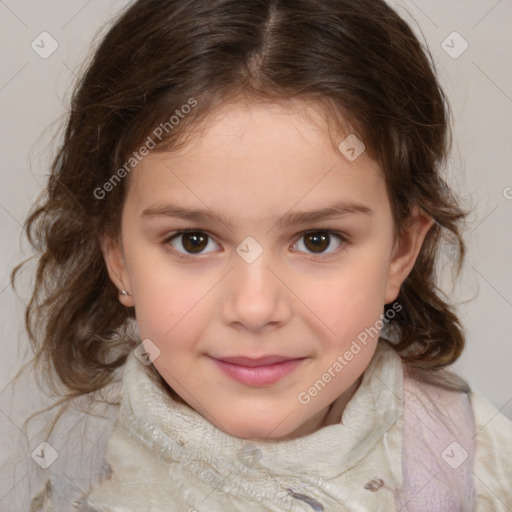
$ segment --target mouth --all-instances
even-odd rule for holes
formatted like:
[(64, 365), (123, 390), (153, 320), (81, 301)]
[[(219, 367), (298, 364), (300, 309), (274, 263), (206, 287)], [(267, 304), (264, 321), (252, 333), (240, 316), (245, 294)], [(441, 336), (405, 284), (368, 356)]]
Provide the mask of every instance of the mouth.
[(295, 370), (306, 358), (293, 358), (275, 355), (258, 358), (236, 357), (216, 358), (210, 357), (216, 365), (224, 374), (239, 382), (251, 386), (258, 387), (273, 384), (284, 378)]

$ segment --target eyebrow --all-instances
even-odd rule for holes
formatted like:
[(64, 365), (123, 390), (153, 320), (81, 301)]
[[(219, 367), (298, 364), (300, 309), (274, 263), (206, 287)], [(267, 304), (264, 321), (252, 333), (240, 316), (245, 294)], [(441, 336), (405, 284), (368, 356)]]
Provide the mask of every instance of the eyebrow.
[[(362, 204), (348, 203), (339, 200), (338, 202), (322, 208), (296, 212), (292, 211), (288, 212), (275, 223), (280, 227), (287, 225), (295, 225), (315, 222), (353, 214), (373, 215), (375, 213), (370, 208)], [(142, 212), (141, 218), (169, 217), (182, 219), (199, 222), (220, 222), (231, 228), (233, 223), (225, 216), (208, 209), (193, 209), (185, 208), (174, 204), (168, 203), (166, 204), (159, 204), (149, 207)]]

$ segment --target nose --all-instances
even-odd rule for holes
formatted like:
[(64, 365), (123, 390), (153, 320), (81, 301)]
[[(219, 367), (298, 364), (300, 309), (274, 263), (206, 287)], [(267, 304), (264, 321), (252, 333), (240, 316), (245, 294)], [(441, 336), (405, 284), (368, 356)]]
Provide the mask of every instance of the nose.
[(255, 332), (275, 329), (289, 321), (292, 311), (291, 306), (292, 294), (285, 284), (287, 280), (267, 258), (265, 252), (255, 261), (248, 263), (235, 255), (235, 268), (228, 274), (225, 284), (222, 313), (225, 324), (240, 330)]

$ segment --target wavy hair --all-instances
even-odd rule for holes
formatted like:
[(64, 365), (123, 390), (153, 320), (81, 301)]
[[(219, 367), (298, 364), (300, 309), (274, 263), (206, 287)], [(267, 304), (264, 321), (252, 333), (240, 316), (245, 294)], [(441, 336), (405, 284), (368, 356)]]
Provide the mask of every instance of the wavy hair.
[[(154, 131), (193, 98), (198, 104), (171, 129), (165, 131), (155, 150), (180, 147), (218, 105), (240, 95), (257, 102), (301, 99), (322, 106), (327, 124), (338, 134), (350, 126), (382, 168), (392, 209), (395, 229), (399, 232), (412, 208), (418, 207), (434, 219), (412, 271), (403, 284), (397, 300), (403, 308), (388, 324), (392, 345), (407, 366), (431, 373), (456, 361), (464, 348), (464, 335), (459, 319), (436, 284), (436, 263), (443, 238), (447, 233), (459, 248), (457, 264), (460, 271), (465, 250), (460, 228), (465, 215), (441, 175), (450, 149), (449, 108), (427, 48), (421, 44), (406, 22), (382, 0), (149, 0), (137, 0), (124, 11), (102, 39), (75, 90), (63, 139), (53, 162), (47, 187), (26, 221), (25, 232), (36, 253), (38, 264), (32, 296), (26, 309), (25, 322), (37, 366), (43, 367), (51, 386), (64, 385), (66, 400), (99, 390), (111, 382), (114, 370), (121, 367), (138, 341), (133, 330), (134, 310), (123, 307), (118, 300), (118, 291), (108, 277), (99, 241), (102, 235), (118, 236), (128, 176), (113, 183), (112, 179)], [(23, 262), (10, 274), (13, 286)]]

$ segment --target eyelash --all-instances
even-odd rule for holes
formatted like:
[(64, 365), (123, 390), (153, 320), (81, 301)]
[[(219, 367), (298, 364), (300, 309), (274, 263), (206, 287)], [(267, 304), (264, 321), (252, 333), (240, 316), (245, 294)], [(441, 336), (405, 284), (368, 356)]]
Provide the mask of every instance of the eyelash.
[[(324, 259), (337, 254), (339, 251), (343, 250), (348, 242), (346, 234), (334, 230), (326, 229), (315, 229), (313, 230), (308, 230), (298, 233), (297, 237), (297, 242), (307, 235), (316, 234), (327, 234), (330, 236), (334, 235), (340, 239), (340, 247), (328, 253), (308, 253), (312, 259)], [(208, 253), (185, 254), (175, 249), (171, 246), (171, 242), (176, 238), (188, 233), (201, 234), (206, 235), (210, 240), (214, 240), (207, 232), (195, 229), (186, 229), (181, 231), (180, 231), (173, 234), (164, 239), (163, 243), (169, 251), (181, 258), (189, 260)], [(300, 253), (305, 251), (296, 251)]]

